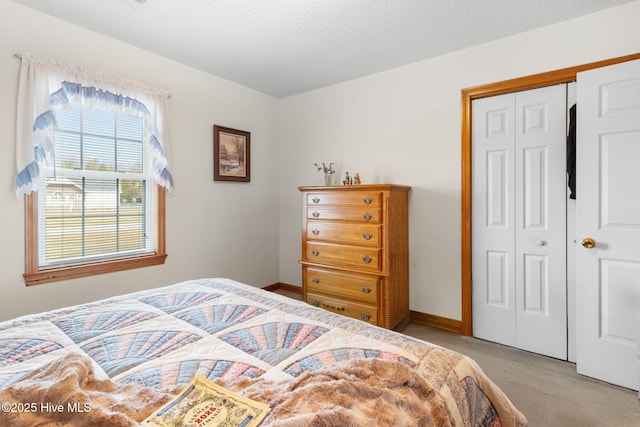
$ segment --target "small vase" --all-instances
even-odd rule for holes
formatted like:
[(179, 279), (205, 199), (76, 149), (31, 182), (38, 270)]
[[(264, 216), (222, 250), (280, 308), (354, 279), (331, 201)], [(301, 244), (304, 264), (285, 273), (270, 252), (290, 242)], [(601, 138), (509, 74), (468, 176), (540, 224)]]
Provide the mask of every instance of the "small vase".
[(333, 174), (329, 173), (325, 173), (324, 176), (325, 185), (328, 186), (334, 185), (333, 184)]

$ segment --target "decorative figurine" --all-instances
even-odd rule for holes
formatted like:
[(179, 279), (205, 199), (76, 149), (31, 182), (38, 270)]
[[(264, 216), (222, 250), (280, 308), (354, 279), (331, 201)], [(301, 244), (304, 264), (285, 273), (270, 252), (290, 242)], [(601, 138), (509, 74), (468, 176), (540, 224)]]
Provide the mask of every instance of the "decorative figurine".
[(343, 182), (344, 185), (350, 185), (351, 181), (348, 170), (347, 172), (346, 170), (345, 174), (345, 178)]
[(360, 178), (359, 173), (355, 173), (353, 179), (353, 184), (356, 185), (360, 185), (361, 183), (361, 182)]

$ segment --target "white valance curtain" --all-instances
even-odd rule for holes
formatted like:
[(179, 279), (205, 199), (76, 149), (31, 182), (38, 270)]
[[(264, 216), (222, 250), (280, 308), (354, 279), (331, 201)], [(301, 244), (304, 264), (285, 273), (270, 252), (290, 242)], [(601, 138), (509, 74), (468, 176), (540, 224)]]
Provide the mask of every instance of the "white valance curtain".
[(148, 88), (120, 77), (100, 72), (92, 72), (74, 65), (35, 55), (23, 54), (21, 60), (17, 113), (16, 149), (17, 173), (15, 188), (17, 195), (26, 194), (36, 191), (41, 177), (40, 171), (51, 161), (53, 153), (52, 131), (56, 130), (57, 126), (54, 107), (63, 107), (71, 102), (90, 107), (110, 110), (139, 117), (143, 120), (145, 144), (145, 152), (149, 159), (155, 181), (170, 191), (173, 186), (173, 180), (168, 168), (168, 125), (169, 94), (165, 91)]

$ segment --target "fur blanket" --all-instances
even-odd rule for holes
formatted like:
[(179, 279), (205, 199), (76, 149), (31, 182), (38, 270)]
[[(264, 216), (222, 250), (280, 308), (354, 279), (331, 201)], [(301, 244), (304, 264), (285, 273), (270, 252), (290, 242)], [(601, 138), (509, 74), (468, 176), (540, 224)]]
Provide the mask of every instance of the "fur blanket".
[(372, 359), (361, 359), (334, 365), (333, 369), (306, 372), (296, 379), (284, 382), (241, 380), (225, 386), (246, 396), (270, 404), (271, 410), (263, 422), (264, 426), (397, 426), (450, 426), (450, 415), (444, 400), (436, 389), (409, 368), (401, 363)]
[(138, 425), (138, 421), (144, 420), (152, 411), (172, 398), (172, 394), (147, 389), (133, 385), (120, 385), (108, 380), (96, 380), (90, 360), (80, 354), (70, 353), (45, 366), (41, 370), (32, 372), (0, 393), (0, 400), (5, 406), (9, 403), (9, 411), (4, 410), (0, 411), (0, 426), (83, 426), (88, 425), (121, 427)]
[[(337, 364), (334, 368), (305, 373), (294, 379), (279, 381), (269, 381), (261, 379), (239, 379), (219, 384), (252, 399), (268, 403), (272, 409), (263, 422), (262, 426), (392, 426), (401, 425), (424, 426), (451, 426), (451, 418), (444, 400), (435, 388), (409, 368), (399, 363), (372, 359), (366, 359)], [(108, 426), (135, 426), (174, 396), (179, 390), (168, 393), (130, 385), (120, 385), (108, 380), (96, 380), (90, 361), (81, 355), (71, 354), (55, 361), (40, 371), (34, 372), (0, 392), (0, 402), (20, 404), (34, 403), (27, 411), (0, 412), (0, 426), (66, 426), (85, 425)]]

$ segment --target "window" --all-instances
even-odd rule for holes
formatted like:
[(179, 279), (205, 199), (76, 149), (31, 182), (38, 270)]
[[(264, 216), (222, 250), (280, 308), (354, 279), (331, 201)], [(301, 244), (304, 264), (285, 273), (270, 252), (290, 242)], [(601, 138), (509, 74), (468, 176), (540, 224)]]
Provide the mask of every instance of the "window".
[(158, 218), (158, 196), (144, 151), (142, 119), (106, 110), (94, 109), (73, 104), (68, 108), (54, 109), (58, 129), (52, 133), (52, 162), (41, 171), (43, 177), (37, 191), (37, 208), (32, 211), (33, 231), (37, 236), (37, 246), (30, 249), (36, 269), (25, 274), (27, 284), (66, 279), (94, 273), (98, 262), (101, 270), (112, 271), (161, 263), (165, 257), (164, 248), (158, 248), (158, 239), (164, 239), (156, 233)]
[(154, 197), (144, 165), (142, 127), (142, 119), (116, 113), (72, 105), (68, 110), (55, 111), (59, 129), (53, 134), (54, 156), (53, 166), (44, 170), (45, 180), (40, 184), (38, 192), (47, 196), (39, 198), (38, 211), (39, 263), (40, 267), (72, 264), (96, 259), (118, 257), (123, 255), (153, 253), (155, 233), (149, 230), (153, 223), (154, 214), (152, 208)]
[[(31, 138), (18, 138), (17, 149), (34, 154), (26, 160), (16, 179), (17, 194), (25, 194), (26, 242), (25, 281), (27, 285), (56, 281), (164, 263), (166, 257), (165, 244), (165, 190), (172, 187), (172, 178), (168, 171), (163, 145), (157, 137), (165, 127), (161, 119), (166, 106), (160, 107), (145, 97), (146, 105), (136, 98), (118, 94), (113, 91), (64, 80), (50, 83), (47, 92), (46, 104), (33, 102), (40, 110), (31, 121), (33, 130)], [(31, 148), (24, 149), (25, 139), (31, 142)], [(152, 106), (153, 116), (147, 106)], [(53, 73), (57, 79), (60, 73)]]

